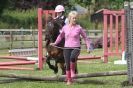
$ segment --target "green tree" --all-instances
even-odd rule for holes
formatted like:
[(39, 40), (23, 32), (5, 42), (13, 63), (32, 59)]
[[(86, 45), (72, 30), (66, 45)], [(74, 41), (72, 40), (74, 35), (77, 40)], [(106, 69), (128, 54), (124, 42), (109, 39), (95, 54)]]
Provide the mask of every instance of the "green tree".
[(7, 5), (8, 0), (0, 0), (0, 17), (1, 15), (3, 11), (3, 10)]
[(90, 13), (91, 14), (98, 10), (103, 8), (110, 9), (122, 9), (123, 7), (123, 5), (124, 1), (133, 1), (133, 0), (74, 0), (77, 4), (79, 4), (84, 7), (88, 8), (88, 9)]
[(40, 0), (39, 2), (39, 6), (43, 8), (44, 9), (54, 9), (56, 6), (60, 4), (65, 6), (69, 4), (69, 0)]

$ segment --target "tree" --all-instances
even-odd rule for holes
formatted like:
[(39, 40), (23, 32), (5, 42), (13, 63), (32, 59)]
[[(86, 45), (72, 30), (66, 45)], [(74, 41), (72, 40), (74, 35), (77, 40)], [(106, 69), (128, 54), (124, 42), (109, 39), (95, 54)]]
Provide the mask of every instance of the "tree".
[[(91, 14), (98, 10), (103, 8), (110, 9), (122, 9), (123, 7), (123, 5), (124, 1), (130, 1), (129, 0), (73, 0), (78, 4), (79, 4), (84, 7), (88, 8), (88, 9), (90, 13)], [(133, 1), (133, 0), (130, 0), (131, 1)]]
[(1, 15), (3, 11), (3, 10), (7, 5), (8, 0), (1, 0), (0, 3), (0, 17)]
[(68, 0), (40, 0), (39, 3), (39, 7), (42, 7), (44, 9), (48, 9), (46, 10), (50, 9), (48, 10), (55, 9), (56, 6), (60, 4), (65, 6), (70, 3), (67, 3), (70, 1)]
[(8, 7), (12, 9), (18, 9), (25, 10), (30, 9), (35, 6), (37, 6), (38, 2), (38, 0), (8, 0)]

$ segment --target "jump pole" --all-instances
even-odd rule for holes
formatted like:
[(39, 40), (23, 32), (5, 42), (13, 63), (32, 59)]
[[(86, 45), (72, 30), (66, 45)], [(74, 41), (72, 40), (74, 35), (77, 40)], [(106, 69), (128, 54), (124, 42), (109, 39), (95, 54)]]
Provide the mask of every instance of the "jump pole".
[[(57, 76), (49, 76), (45, 77), (47, 76), (43, 77), (45, 76), (40, 77), (42, 76), (31, 76), (31, 74), (27, 75), (23, 74), (20, 75), (19, 73), (19, 75), (15, 74), (10, 74), (0, 73), (0, 77), (16, 78), (18, 78), (27, 80), (42, 81), (65, 81), (65, 75)], [(127, 75), (127, 71), (108, 71), (110, 72), (105, 72), (91, 73), (77, 74), (74, 81), (76, 82), (76, 79), (80, 78), (95, 77), (111, 76), (123, 75)]]
[(24, 61), (27, 61), (27, 57), (22, 57), (18, 56), (20, 57), (16, 56), (0, 56), (0, 59), (12, 59)]
[(22, 67), (10, 66), (0, 66), (0, 70), (32, 70), (33, 72), (34, 68), (26, 67)]

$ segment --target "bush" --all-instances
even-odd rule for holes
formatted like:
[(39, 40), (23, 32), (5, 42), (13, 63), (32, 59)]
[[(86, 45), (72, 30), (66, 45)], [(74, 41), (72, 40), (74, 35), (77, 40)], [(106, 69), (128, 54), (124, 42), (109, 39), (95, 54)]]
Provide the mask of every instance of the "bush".
[(0, 17), (1, 20), (0, 21), (1, 25), (0, 23), (0, 29), (4, 28), (5, 29), (12, 29), (16, 28), (17, 29), (23, 27), (24, 28), (28, 28), (32, 27), (33, 28), (37, 28), (37, 9), (33, 8), (35, 9), (27, 10), (28, 11), (13, 10), (5, 10), (1, 18)]
[[(32, 27), (33, 29), (37, 29), (38, 24), (37, 21), (38, 21), (37, 18), (37, 8), (32, 8), (34, 9), (24, 11), (18, 10), (5, 10), (1, 18), (0, 19), (0, 29), (18, 29), (22, 27), (25, 29), (30, 29)], [(90, 17), (87, 15), (82, 15), (78, 21), (80, 25), (87, 29), (94, 29), (94, 23), (91, 23), (90, 21)], [(44, 24), (44, 20), (42, 20), (43, 22), (43, 26)]]
[(80, 16), (80, 17), (78, 21), (79, 24), (86, 29), (94, 29), (94, 25), (93, 27), (94, 23), (90, 22), (90, 17), (87, 15), (84, 15)]

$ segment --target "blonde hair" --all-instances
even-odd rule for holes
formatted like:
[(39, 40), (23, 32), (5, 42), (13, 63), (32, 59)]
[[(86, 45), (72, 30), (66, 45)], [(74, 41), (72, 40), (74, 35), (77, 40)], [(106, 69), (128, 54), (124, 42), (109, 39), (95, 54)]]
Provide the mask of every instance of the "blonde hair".
[(68, 15), (68, 20), (70, 23), (71, 17), (76, 16), (78, 16), (78, 12), (76, 11), (71, 11)]

